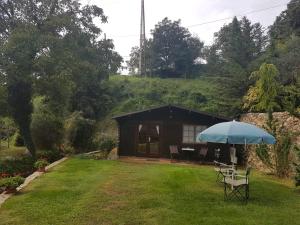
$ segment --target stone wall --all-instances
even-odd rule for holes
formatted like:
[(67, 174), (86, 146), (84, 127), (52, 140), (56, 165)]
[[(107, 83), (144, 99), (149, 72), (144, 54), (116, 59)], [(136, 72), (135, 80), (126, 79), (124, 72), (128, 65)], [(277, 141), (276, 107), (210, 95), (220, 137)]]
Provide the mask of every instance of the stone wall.
[[(283, 125), (286, 130), (297, 134), (295, 137), (294, 141), (299, 147), (300, 145), (300, 119), (291, 115), (287, 112), (278, 112), (273, 114), (274, 119), (277, 119), (279, 123)], [(240, 119), (240, 121), (246, 122), (257, 126), (263, 128), (266, 122), (267, 118), (267, 114), (265, 113), (249, 113), (247, 114), (243, 114)], [(262, 163), (256, 155), (255, 150), (253, 146), (249, 146), (248, 150), (248, 164), (255, 168), (265, 172), (270, 172), (266, 166)]]

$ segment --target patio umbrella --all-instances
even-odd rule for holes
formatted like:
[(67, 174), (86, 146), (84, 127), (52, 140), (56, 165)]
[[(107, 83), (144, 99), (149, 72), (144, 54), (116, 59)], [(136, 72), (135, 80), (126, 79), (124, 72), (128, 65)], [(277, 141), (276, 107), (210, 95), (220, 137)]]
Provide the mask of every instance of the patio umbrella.
[(240, 144), (244, 144), (246, 149), (247, 144), (259, 144), (263, 143), (268, 144), (276, 144), (276, 139), (272, 135), (266, 132), (266, 131), (251, 124), (246, 123), (242, 122), (233, 121), (227, 122), (220, 123), (210, 127), (202, 132), (197, 136), (197, 140), (202, 141), (217, 143)]
[(266, 131), (251, 124), (246, 123), (242, 122), (232, 121), (230, 122), (226, 122), (220, 123), (210, 127), (202, 132), (197, 136), (197, 140), (202, 141), (217, 143), (241, 144), (259, 144), (263, 143), (268, 144), (276, 144), (276, 139), (272, 135), (266, 132)]

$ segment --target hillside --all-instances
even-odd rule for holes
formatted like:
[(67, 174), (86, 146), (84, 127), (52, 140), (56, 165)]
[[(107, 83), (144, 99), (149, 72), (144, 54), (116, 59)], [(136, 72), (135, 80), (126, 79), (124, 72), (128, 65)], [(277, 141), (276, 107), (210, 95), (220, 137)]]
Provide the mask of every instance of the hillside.
[(126, 76), (112, 76), (108, 82), (108, 88), (111, 93), (109, 97), (110, 99), (114, 99), (110, 106), (107, 114), (98, 124), (98, 137), (107, 136), (116, 137), (116, 124), (111, 118), (116, 115), (158, 106), (168, 104), (173, 104), (183, 106), (192, 109), (227, 117), (235, 117), (239, 111), (240, 107), (240, 99), (227, 97), (224, 91), (224, 85), (220, 85), (220, 79), (215, 77), (204, 77), (197, 79), (176, 79), (146, 78)]
[(117, 98), (109, 115), (114, 115), (133, 111), (166, 104), (174, 104), (184, 106), (189, 108), (227, 117), (234, 117), (238, 111), (240, 101), (239, 99), (226, 96), (224, 89), (216, 77), (211, 78), (207, 77), (203, 77), (198, 79), (176, 79), (146, 78), (122, 76), (112, 76), (109, 81), (109, 88), (113, 91), (112, 94)]

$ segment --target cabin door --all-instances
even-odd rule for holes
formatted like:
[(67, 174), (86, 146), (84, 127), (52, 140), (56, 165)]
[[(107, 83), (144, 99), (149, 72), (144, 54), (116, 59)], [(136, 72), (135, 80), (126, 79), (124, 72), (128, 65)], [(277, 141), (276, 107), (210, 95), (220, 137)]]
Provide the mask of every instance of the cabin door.
[(138, 156), (151, 157), (158, 157), (160, 153), (160, 139), (161, 125), (158, 123), (144, 123), (138, 125), (138, 137), (137, 150), (137, 154)]

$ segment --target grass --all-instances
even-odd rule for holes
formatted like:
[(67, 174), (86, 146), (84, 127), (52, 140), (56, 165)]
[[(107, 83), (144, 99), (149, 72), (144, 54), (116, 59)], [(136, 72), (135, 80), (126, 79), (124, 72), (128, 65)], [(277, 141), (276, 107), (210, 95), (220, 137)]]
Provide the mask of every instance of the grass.
[(291, 183), (257, 173), (252, 174), (251, 181), (251, 199), (246, 206), (237, 201), (223, 202), (223, 187), (215, 182), (215, 173), (211, 167), (150, 164), (127, 163), (116, 161), (99, 161), (74, 158), (56, 167), (55, 170), (39, 178), (19, 194), (9, 199), (0, 210), (0, 224), (11, 225), (51, 225), (70, 224), (74, 225), (125, 224), (135, 225), (142, 224), (195, 224), (215, 225), (219, 224), (226, 225), (267, 225), (300, 224), (300, 193), (292, 187)]
[(10, 158), (20, 158), (27, 154), (28, 152), (26, 148), (27, 147), (20, 147), (10, 146), (10, 148), (9, 149), (6, 145), (2, 145), (0, 149), (0, 161), (1, 159)]
[[(224, 84), (216, 77), (201, 77), (197, 79), (178, 79), (170, 78), (166, 79), (156, 78), (146, 78), (122, 76), (111, 76), (109, 82), (110, 90), (113, 90), (113, 95), (118, 94), (117, 103), (111, 111), (114, 115), (143, 109), (153, 106), (157, 106), (167, 104), (177, 104), (194, 109), (220, 115), (232, 117), (236, 112), (237, 106), (239, 106), (241, 99), (228, 96), (224, 91)], [(198, 99), (199, 95), (204, 96), (205, 99)]]

